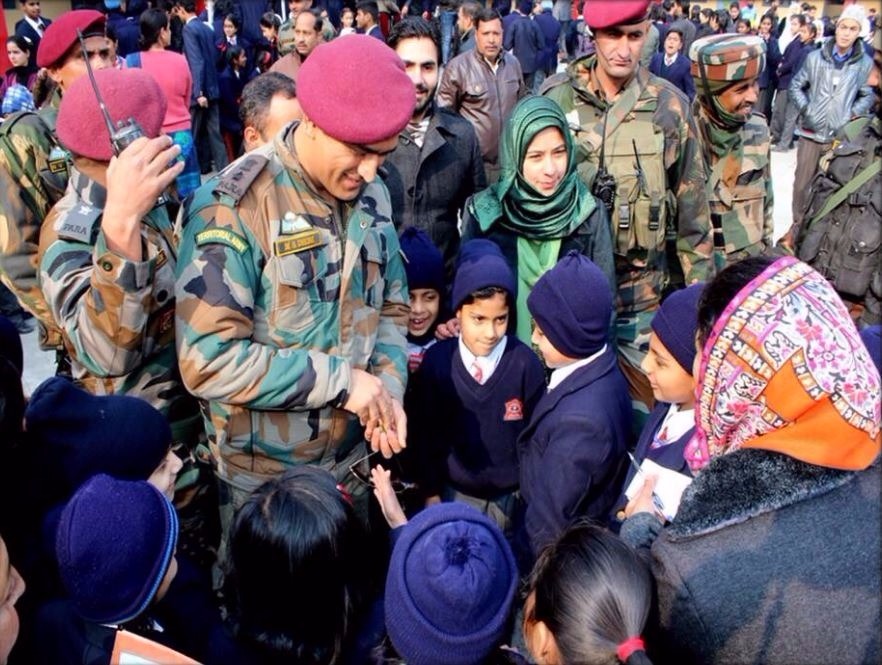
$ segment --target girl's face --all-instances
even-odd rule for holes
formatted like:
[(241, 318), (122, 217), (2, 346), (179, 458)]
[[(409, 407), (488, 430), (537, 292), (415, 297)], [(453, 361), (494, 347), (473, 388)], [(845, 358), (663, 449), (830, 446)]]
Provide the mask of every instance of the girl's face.
[(272, 27), (261, 26), (261, 31), (264, 38), (268, 41), (273, 42), (276, 38), (276, 30)]
[(350, 28), (353, 26), (354, 18), (354, 14), (350, 11), (345, 11), (341, 16), (341, 20), (343, 27)]
[(236, 60), (237, 66), (240, 68), (245, 68), (247, 64), (247, 54), (243, 51)]
[(427, 334), (438, 317), (440, 306), (440, 294), (434, 289), (423, 288), (410, 290), (411, 305), (408, 324), (408, 334), (417, 337)]
[(6, 44), (7, 50), (7, 54), (13, 67), (23, 66), (27, 64), (29, 57), (29, 53), (20, 49), (14, 42), (11, 41)]
[(736, 32), (739, 34), (748, 34), (750, 29), (749, 30), (749, 25), (745, 22), (739, 21), (736, 26)]
[(770, 19), (764, 18), (761, 22), (759, 26), (759, 33), (762, 35), (767, 35), (771, 34), (772, 27), (772, 23)]
[(223, 23), (223, 29), (224, 33), (227, 38), (231, 38), (237, 34), (237, 30), (234, 24), (229, 20), (225, 19)]
[(546, 196), (551, 196), (559, 186), (566, 173), (568, 162), (567, 148), (563, 135), (557, 127), (548, 127), (535, 135), (527, 148), (521, 168), (523, 178), (528, 183), (539, 193)]

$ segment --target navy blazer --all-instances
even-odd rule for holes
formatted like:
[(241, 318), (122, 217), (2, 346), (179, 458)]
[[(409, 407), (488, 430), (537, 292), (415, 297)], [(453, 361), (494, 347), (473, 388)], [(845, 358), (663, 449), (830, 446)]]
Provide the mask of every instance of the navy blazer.
[[(31, 44), (28, 66), (36, 67), (36, 62), (37, 52), (41, 37), (26, 19), (22, 18), (15, 25), (14, 34), (23, 38)], [(40, 20), (43, 24), (43, 33), (51, 25), (52, 21), (41, 16)]]
[(203, 94), (209, 101), (215, 101), (219, 99), (219, 87), (218, 74), (216, 66), (216, 56), (215, 37), (213, 31), (196, 17), (185, 24), (183, 28), (184, 51), (191, 71), (192, 83), (191, 106), (196, 105), (196, 99)]
[(685, 94), (686, 94), (690, 101), (694, 100), (696, 91), (693, 79), (691, 75), (691, 63), (688, 57), (678, 54), (674, 63), (668, 68), (664, 62), (665, 53), (656, 53), (652, 58), (649, 67), (651, 73), (670, 82)]
[[(631, 433), (631, 406), (627, 384), (617, 364), (615, 352), (609, 347), (602, 355), (586, 366), (575, 371), (553, 390), (542, 396), (518, 442), (520, 465), (520, 491), (526, 506), (521, 527), (525, 532), (533, 558), (547, 544), (559, 536), (574, 519), (585, 517), (605, 521), (618, 493), (620, 480), (625, 468)], [(519, 544), (525, 543), (520, 535)]]
[[(685, 434), (675, 441), (665, 446), (650, 450), (650, 446), (655, 434), (661, 426), (671, 404), (664, 402), (656, 402), (641, 432), (634, 454), (635, 458), (640, 465), (645, 459), (649, 459), (661, 466), (688, 476), (692, 475), (690, 468), (684, 457), (684, 449), (694, 432), (694, 427), (688, 430)], [(624, 492), (632, 480), (636, 472), (630, 464), (619, 495), (613, 507), (610, 521), (616, 531), (622, 525), (617, 516), (618, 511), (623, 510), (627, 504), (628, 500)]]

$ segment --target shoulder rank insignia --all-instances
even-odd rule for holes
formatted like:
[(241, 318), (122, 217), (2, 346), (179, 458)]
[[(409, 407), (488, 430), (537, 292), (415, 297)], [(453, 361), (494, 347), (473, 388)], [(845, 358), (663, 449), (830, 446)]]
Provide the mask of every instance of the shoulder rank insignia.
[(103, 210), (86, 204), (78, 204), (63, 215), (58, 218), (55, 228), (59, 238), (89, 244), (93, 242), (95, 229)]

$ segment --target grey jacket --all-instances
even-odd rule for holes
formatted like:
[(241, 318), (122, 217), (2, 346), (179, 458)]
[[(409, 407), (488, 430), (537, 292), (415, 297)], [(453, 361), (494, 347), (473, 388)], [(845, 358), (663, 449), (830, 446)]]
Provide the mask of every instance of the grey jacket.
[[(781, 454), (755, 449), (742, 449), (714, 459), (685, 491), (677, 516), (659, 535), (651, 547), (652, 570), (657, 583), (659, 630), (651, 651), (655, 662), (717, 664), (727, 663), (777, 665), (804, 663), (844, 664), (880, 663), (880, 462), (861, 472), (845, 472), (811, 465)], [(647, 546), (651, 528), (658, 532), (658, 520), (644, 512), (625, 521), (620, 536), (634, 546)]]
[(810, 53), (799, 71), (794, 76), (789, 87), (789, 96), (802, 116), (796, 134), (820, 143), (829, 143), (846, 123), (854, 117), (869, 114), (875, 97), (867, 80), (873, 62), (865, 52), (860, 41), (854, 42), (852, 56), (838, 69), (833, 58), (834, 39), (828, 39), (821, 48)]

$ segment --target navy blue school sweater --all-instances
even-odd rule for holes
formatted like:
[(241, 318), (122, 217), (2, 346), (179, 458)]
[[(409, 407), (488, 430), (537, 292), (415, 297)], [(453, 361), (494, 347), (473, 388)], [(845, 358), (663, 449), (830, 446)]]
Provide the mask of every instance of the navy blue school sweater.
[[(573, 520), (584, 517), (605, 521), (617, 495), (627, 459), (626, 452), (631, 442), (631, 405), (626, 382), (617, 364), (614, 350), (608, 349), (589, 364), (576, 370), (551, 391), (543, 395), (519, 441), (521, 473), (520, 489), (525, 505), (522, 525), (518, 529), (519, 558), (524, 562), (535, 556), (543, 546), (557, 538)], [(524, 551), (528, 542), (530, 551)]]
[(417, 481), (428, 495), (438, 494), (446, 482), (468, 495), (490, 499), (515, 490), (520, 479), (516, 442), (545, 388), (544, 370), (535, 353), (514, 336), (508, 336), (506, 346), (496, 370), (483, 385), (477, 383), (464, 366), (458, 347), (458, 339), (444, 340), (428, 349), (419, 370), (413, 375), (406, 406), (410, 431), (409, 446), (422, 451)]

